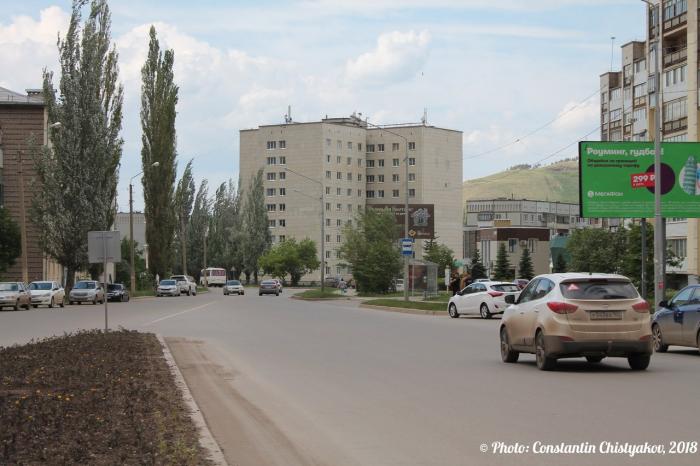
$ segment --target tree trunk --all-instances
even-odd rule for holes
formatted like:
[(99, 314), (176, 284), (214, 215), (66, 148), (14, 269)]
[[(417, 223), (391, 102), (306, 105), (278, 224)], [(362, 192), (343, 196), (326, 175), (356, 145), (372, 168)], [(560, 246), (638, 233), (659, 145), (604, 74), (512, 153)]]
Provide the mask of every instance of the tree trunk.
[(65, 290), (65, 294), (69, 294), (73, 287), (75, 282), (74, 277), (75, 279), (75, 268), (73, 267), (68, 266), (67, 268), (67, 272)]

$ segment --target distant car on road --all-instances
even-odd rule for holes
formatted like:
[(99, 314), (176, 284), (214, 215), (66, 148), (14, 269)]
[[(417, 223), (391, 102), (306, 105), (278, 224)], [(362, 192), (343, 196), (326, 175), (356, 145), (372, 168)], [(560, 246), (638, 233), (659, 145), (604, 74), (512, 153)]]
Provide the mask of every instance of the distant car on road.
[(181, 294), (180, 288), (176, 281), (171, 279), (165, 279), (161, 280), (157, 288), (156, 293), (157, 297), (164, 296), (180, 296)]
[(192, 277), (185, 275), (174, 275), (169, 278), (176, 281), (180, 289), (180, 292), (188, 295), (188, 296), (192, 295), (196, 296), (197, 292), (197, 287), (196, 283)]
[(338, 277), (326, 277), (324, 281), (324, 285), (330, 287), (337, 288), (339, 284), (340, 280)]
[(228, 280), (223, 288), (223, 294), (226, 295), (232, 294), (243, 295), (245, 294), (245, 290), (243, 286), (239, 280)]
[(653, 349), (649, 305), (639, 294), (628, 278), (620, 275), (601, 274), (562, 273), (541, 275), (533, 279), (517, 298), (509, 295), (505, 302), (513, 304), (506, 309), (500, 325), (500, 344), (502, 361), (509, 363), (517, 362), (520, 352), (536, 354), (537, 367), (541, 370), (552, 370), (560, 358), (584, 357), (591, 363), (598, 363), (606, 357), (626, 357), (631, 368), (635, 370), (643, 370), (648, 367)]
[(69, 294), (69, 305), (75, 302), (80, 304), (83, 302), (92, 302), (93, 305), (105, 302), (105, 294), (101, 284), (94, 280), (83, 280), (76, 282)]
[(264, 294), (273, 294), (279, 296), (280, 291), (279, 290), (277, 282), (274, 280), (263, 280), (259, 286), (259, 296), (262, 296)]
[(477, 313), (484, 319), (489, 319), (495, 314), (502, 314), (508, 306), (505, 301), (506, 296), (512, 295), (516, 297), (520, 294), (520, 290), (515, 284), (506, 282), (475, 282), (461, 290), (455, 295), (451, 297), (448, 303), (448, 312), (450, 317), (457, 318), (462, 314)]
[(29, 284), (29, 290), (31, 297), (32, 306), (36, 308), (40, 305), (45, 305), (52, 309), (57, 305), (64, 308), (65, 292), (62, 286), (58, 282), (52, 281), (36, 281)]
[(129, 292), (127, 288), (122, 284), (107, 284), (107, 297), (108, 301), (115, 301), (128, 302), (130, 298)]
[(5, 307), (12, 307), (15, 311), (22, 307), (28, 310), (30, 307), (31, 297), (23, 282), (0, 282), (0, 310)]
[(693, 347), (700, 349), (700, 285), (691, 285), (682, 289), (669, 301), (660, 301), (658, 309), (652, 317), (652, 332), (655, 352), (665, 352), (670, 345)]

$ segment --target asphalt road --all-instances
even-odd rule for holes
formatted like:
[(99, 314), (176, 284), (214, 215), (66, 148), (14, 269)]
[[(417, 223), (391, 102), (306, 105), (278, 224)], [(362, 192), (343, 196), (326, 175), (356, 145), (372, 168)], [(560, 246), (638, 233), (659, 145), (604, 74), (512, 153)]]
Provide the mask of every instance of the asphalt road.
[[(169, 344), (214, 434), (229, 459), (244, 451), (235, 464), (424, 465), (617, 464), (700, 464), (700, 453), (671, 454), (671, 442), (700, 442), (700, 354), (695, 350), (672, 347), (669, 353), (654, 355), (648, 371), (632, 372), (624, 359), (610, 359), (593, 366), (581, 359), (561, 361), (557, 371), (547, 373), (536, 370), (533, 356), (525, 355), (518, 364), (508, 365), (500, 362), (496, 320), (424, 316), (360, 309), (355, 301), (306, 302), (289, 299), (290, 289), (281, 296), (224, 296), (217, 290), (194, 297), (141, 299), (110, 305), (110, 326), (157, 332), (168, 338)], [(0, 345), (26, 342), (34, 338), (105, 325), (102, 306), (82, 305), (58, 310), (0, 311)], [(532, 453), (541, 445), (582, 444), (599, 448), (601, 442), (664, 445), (667, 454), (605, 454), (573, 455)], [(493, 454), (494, 441), (524, 449), (521, 453)]]

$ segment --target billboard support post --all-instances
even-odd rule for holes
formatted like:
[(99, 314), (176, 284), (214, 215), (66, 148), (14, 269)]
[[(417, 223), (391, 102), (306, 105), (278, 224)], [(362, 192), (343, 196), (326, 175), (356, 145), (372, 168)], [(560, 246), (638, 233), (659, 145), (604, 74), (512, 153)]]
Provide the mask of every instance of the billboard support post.
[[(661, 198), (662, 194), (661, 185), (661, 126), (662, 122), (661, 115), (663, 106), (662, 95), (662, 88), (660, 66), (661, 57), (660, 48), (660, 33), (656, 38), (654, 49), (656, 74), (655, 82), (656, 100), (654, 123), (655, 123), (654, 157), (654, 171), (655, 175), (654, 180), (654, 304), (652, 308), (652, 312), (663, 299), (663, 260), (664, 254), (662, 214), (661, 209)], [(659, 5), (659, 15), (661, 9)]]

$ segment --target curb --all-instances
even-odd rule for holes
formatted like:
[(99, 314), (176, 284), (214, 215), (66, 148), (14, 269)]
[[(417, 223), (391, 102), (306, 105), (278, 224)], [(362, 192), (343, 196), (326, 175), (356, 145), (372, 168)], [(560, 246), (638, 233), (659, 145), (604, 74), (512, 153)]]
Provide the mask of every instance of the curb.
[(183, 376), (178, 367), (162, 335), (155, 334), (161, 344), (163, 351), (164, 358), (175, 380), (175, 384), (181, 392), (183, 400), (190, 413), (190, 416), (194, 423), (199, 433), (199, 441), (200, 445), (208, 454), (209, 458), (215, 465), (222, 466), (229, 466), (219, 446), (208, 427), (201, 412), (188, 387)]
[(351, 300), (351, 297), (345, 296), (339, 296), (336, 298), (311, 298), (299, 297), (295, 295), (293, 295), (289, 297), (292, 299), (306, 301), (328, 301), (347, 300)]
[(359, 305), (360, 308), (379, 310), (390, 312), (404, 313), (409, 314), (423, 315), (444, 316), (448, 315), (447, 311), (438, 311), (404, 308), (363, 304), (365, 303)]

